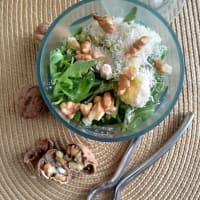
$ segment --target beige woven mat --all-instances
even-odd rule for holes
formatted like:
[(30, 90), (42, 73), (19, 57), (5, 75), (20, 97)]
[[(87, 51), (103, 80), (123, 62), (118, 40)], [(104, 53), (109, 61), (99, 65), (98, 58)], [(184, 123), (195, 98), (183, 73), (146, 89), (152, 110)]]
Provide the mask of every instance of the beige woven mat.
[[(33, 40), (33, 31), (37, 24), (44, 21), (51, 21), (66, 8), (76, 1), (71, 0), (0, 0), (0, 199), (5, 200), (42, 200), (81, 200), (85, 199), (87, 194), (91, 187), (109, 178), (113, 173), (128, 144), (127, 142), (119, 143), (104, 143), (91, 141), (79, 136), (73, 134), (65, 128), (48, 112), (35, 119), (30, 120), (26, 120), (20, 117), (15, 107), (14, 102), (18, 89), (23, 85), (28, 83), (32, 84), (36, 83), (35, 69), (36, 51), (36, 47)], [(186, 113), (190, 110), (196, 113), (195, 119), (192, 125), (181, 139), (166, 155), (133, 181), (123, 190), (122, 195), (123, 200), (195, 200), (200, 199), (200, 130), (199, 126), (200, 122), (200, 97), (200, 58), (200, 17), (199, 13), (200, 7), (200, 0), (189, 0), (180, 15), (172, 25), (177, 34), (182, 46), (185, 58), (185, 64), (186, 74), (183, 89), (178, 102), (173, 110), (167, 118), (153, 131), (146, 134), (127, 168), (130, 169), (145, 160), (163, 144), (177, 128)], [(80, 141), (89, 145), (95, 154), (98, 160), (99, 166), (96, 174), (89, 177), (83, 175), (78, 177), (66, 186), (62, 186), (53, 182), (49, 182), (41, 178), (35, 178), (32, 171), (23, 164), (23, 152), (35, 142), (39, 137), (50, 137), (57, 142), (59, 146), (64, 147), (66, 143), (74, 141)], [(98, 196), (98, 199), (103, 199), (107, 200), (111, 199), (112, 193), (108, 192)]]

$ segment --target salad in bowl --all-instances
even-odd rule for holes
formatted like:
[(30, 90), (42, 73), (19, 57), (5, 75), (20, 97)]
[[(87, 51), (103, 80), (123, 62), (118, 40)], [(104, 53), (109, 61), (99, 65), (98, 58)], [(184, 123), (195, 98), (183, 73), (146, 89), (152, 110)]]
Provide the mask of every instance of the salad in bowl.
[(172, 73), (172, 66), (166, 63), (165, 59), (167, 48), (159, 35), (151, 29), (134, 21), (134, 17), (137, 9), (135, 6), (125, 18), (105, 16), (101, 16), (96, 14), (91, 14), (94, 20), (86, 26), (78, 28), (73, 36), (68, 37), (59, 48), (54, 49), (50, 53), (50, 72), (53, 89), (52, 103), (57, 106), (68, 121), (73, 120), (84, 126), (106, 126), (112, 124), (118, 125), (122, 131), (133, 130), (141, 120), (145, 120), (154, 112), (156, 107), (160, 102), (160, 98), (164, 90), (164, 78)]
[[(110, 9), (110, 14), (102, 12), (101, 1), (88, 0), (76, 4), (65, 11), (53, 22), (45, 36), (40, 47), (37, 60), (37, 72), (38, 80), (41, 92), (44, 99), (51, 112), (68, 128), (74, 132), (91, 139), (103, 141), (118, 141), (127, 140), (138, 136), (150, 130), (160, 123), (169, 113), (175, 104), (180, 93), (183, 81), (183, 62), (181, 50), (175, 35), (168, 25), (161, 16), (149, 8), (139, 2), (119, 1), (123, 4), (117, 6), (118, 11), (114, 9)], [(128, 14), (120, 14), (121, 8), (123, 11), (129, 10)]]

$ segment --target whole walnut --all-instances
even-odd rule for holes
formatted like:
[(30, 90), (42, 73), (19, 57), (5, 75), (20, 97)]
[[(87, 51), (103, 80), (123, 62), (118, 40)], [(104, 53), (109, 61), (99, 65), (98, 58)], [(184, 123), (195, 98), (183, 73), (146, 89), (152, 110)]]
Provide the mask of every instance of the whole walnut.
[(34, 33), (34, 38), (37, 44), (40, 44), (44, 37), (44, 36), (48, 29), (51, 23), (47, 22), (46, 22), (39, 24), (36, 29)]
[(46, 107), (44, 102), (41, 96), (38, 86), (25, 86), (21, 88), (18, 94), (17, 103), (18, 109), (21, 116), (25, 118), (33, 118), (39, 115), (45, 108)]

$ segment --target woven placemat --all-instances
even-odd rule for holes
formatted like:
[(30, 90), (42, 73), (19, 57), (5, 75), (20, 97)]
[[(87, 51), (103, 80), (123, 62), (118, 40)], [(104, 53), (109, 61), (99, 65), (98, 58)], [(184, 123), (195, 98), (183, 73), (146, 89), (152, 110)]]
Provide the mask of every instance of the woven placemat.
[[(51, 21), (57, 16), (66, 8), (77, 1), (72, 0), (0, 0), (0, 117), (0, 199), (5, 200), (13, 200), (17, 199), (22, 200), (84, 200), (92, 187), (112, 176), (128, 144), (127, 142), (115, 143), (105, 143), (92, 141), (79, 136), (72, 133), (64, 127), (54, 118), (50, 112), (46, 112), (37, 118), (31, 120), (24, 119), (20, 117), (14, 102), (16, 98), (18, 89), (22, 86), (28, 84), (36, 84), (35, 65), (36, 55), (37, 49), (33, 40), (33, 32), (35, 28), (40, 22)], [(200, 111), (200, 66), (200, 17), (199, 13), (200, 7), (200, 0), (187, 1), (187, 3), (182, 12), (172, 25), (180, 41), (185, 57), (185, 79), (183, 89), (178, 102), (170, 114), (157, 128), (145, 135), (129, 165), (128, 170), (142, 162), (156, 151), (170, 136), (177, 129), (185, 114), (189, 111), (195, 111), (195, 118), (192, 125), (178, 143), (163, 157), (151, 167), (126, 186), (122, 193), (122, 200), (129, 200), (135, 199), (140, 200), (195, 200), (200, 199), (200, 115), (198, 112)], [(65, 186), (36, 177), (31, 169), (24, 165), (23, 160), (23, 153), (41, 137), (48, 137), (56, 141), (57, 145), (64, 148), (67, 142), (82, 142), (89, 146), (95, 154), (99, 164), (96, 174), (89, 176), (85, 175), (77, 176), (72, 182)], [(111, 192), (107, 192), (98, 196), (97, 199), (107, 200), (111, 199)]]

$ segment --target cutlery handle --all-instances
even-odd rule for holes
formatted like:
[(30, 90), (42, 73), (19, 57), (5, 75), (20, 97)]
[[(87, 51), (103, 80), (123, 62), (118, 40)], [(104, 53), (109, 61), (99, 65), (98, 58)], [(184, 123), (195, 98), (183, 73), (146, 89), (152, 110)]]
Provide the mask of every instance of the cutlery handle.
[(114, 184), (113, 185), (117, 184), (117, 183), (120, 179), (123, 174), (125, 168), (128, 164), (131, 158), (137, 147), (141, 141), (142, 136), (141, 136), (134, 140), (131, 140), (131, 141), (121, 161), (120, 162), (120, 163), (115, 173), (111, 179), (110, 181)]
[(121, 191), (125, 185), (131, 181), (131, 180), (137, 176), (154, 163), (168, 151), (181, 137), (185, 131), (191, 123), (193, 119), (194, 115), (194, 113), (192, 112), (188, 112), (184, 120), (179, 128), (171, 137), (166, 143), (164, 146), (163, 146), (155, 153), (148, 159), (143, 163), (139, 166), (134, 169), (134, 170), (130, 172), (123, 178), (121, 180), (118, 184), (115, 189), (114, 200), (119, 200), (121, 195)]
[(101, 184), (96, 186), (89, 194), (87, 198), (87, 200), (93, 200), (97, 194), (111, 188), (115, 186), (122, 176), (123, 172), (125, 168), (128, 164), (130, 159), (131, 159), (132, 155), (135, 151), (137, 147), (141, 140), (142, 135), (136, 139), (131, 141), (117, 169), (115, 173), (112, 178), (108, 181), (105, 182)]

